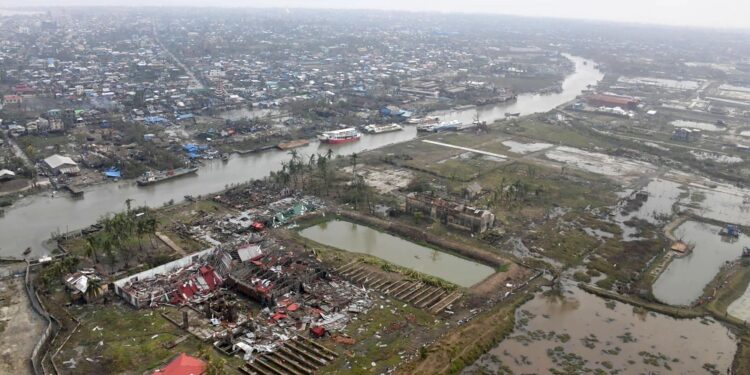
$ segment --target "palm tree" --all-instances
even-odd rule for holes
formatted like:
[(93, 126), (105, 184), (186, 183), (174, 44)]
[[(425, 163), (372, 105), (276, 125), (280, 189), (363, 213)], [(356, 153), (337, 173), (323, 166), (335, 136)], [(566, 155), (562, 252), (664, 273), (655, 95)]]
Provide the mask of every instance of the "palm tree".
[(358, 155), (357, 153), (352, 153), (350, 157), (351, 157), (352, 165), (352, 172), (355, 177), (356, 175), (356, 167), (357, 163)]
[(299, 159), (299, 155), (296, 149), (293, 149), (289, 151), (288, 154), (291, 155), (291, 159), (292, 163), (298, 160)]
[(88, 283), (86, 291), (84, 293), (87, 302), (92, 300), (99, 296), (102, 292), (102, 281), (98, 278), (88, 277)]
[(148, 226), (147, 220), (138, 220), (136, 223), (136, 231), (135, 229), (137, 240), (139, 245), (139, 249), (142, 253), (143, 251), (142, 240), (143, 235), (147, 234), (149, 229)]
[(328, 159), (324, 157), (319, 156), (317, 160), (317, 166), (321, 173), (321, 178), (323, 182), (324, 187), (326, 196), (328, 195), (328, 191), (329, 183), (327, 176)]
[(329, 148), (326, 153), (326, 158), (329, 160), (331, 160), (333, 155), (334, 155), (333, 149)]
[(125, 201), (126, 209), (127, 207), (127, 212), (130, 212), (131, 210), (131, 204), (133, 201), (133, 199), (131, 198), (127, 198)]
[(315, 155), (314, 153), (309, 156), (309, 161), (308, 166), (311, 170), (314, 165), (315, 165), (316, 153)]
[(99, 235), (93, 235), (86, 238), (86, 244), (85, 253), (88, 258), (93, 258), (96, 264), (100, 263), (99, 262), (97, 252), (100, 246)]

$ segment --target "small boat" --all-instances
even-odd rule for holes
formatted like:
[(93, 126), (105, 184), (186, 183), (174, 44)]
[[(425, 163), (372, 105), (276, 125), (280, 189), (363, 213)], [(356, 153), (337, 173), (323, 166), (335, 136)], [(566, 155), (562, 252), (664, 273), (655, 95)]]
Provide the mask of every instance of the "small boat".
[(750, 258), (750, 246), (744, 246), (743, 249), (742, 257), (746, 258)]
[(230, 157), (229, 153), (223, 153), (221, 156), (221, 160), (226, 162), (227, 161), (228, 161)]
[(505, 117), (518, 117), (520, 116), (520, 112), (513, 113), (509, 112), (506, 112), (505, 115)]
[(31, 247), (27, 247), (23, 252), (24, 257), (25, 256), (30, 254), (32, 250)]
[(738, 238), (740, 235), (740, 231), (739, 227), (733, 224), (727, 224), (725, 227), (720, 230), (719, 234), (722, 236)]
[(336, 144), (357, 141), (361, 138), (361, 134), (354, 128), (347, 128), (343, 129), (324, 132), (318, 135), (318, 139), (323, 143), (332, 144)]

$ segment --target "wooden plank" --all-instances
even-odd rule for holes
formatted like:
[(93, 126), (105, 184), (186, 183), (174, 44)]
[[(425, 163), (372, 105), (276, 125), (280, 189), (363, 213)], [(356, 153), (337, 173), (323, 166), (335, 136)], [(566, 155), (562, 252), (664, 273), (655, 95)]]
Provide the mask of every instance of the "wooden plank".
[(278, 375), (289, 375), (272, 366), (268, 363), (263, 360), (263, 356), (256, 358), (254, 362), (252, 363), (260, 365), (259, 367), (261, 367), (265, 368)]
[(269, 361), (284, 370), (291, 374), (296, 375), (303, 375), (303, 373), (282, 362), (282, 361), (276, 358), (275, 357), (273, 352), (267, 354), (263, 356), (264, 359)]
[(313, 355), (307, 351), (299, 348), (295, 342), (294, 344), (290, 341), (284, 346), (286, 347), (303, 357), (307, 358), (312, 361), (318, 363), (319, 366), (325, 366), (328, 362), (327, 360), (317, 357)]
[(305, 336), (296, 336), (296, 338), (301, 339), (301, 340), (306, 342), (324, 352), (324, 353), (328, 353), (330, 355), (334, 357), (332, 358), (338, 357), (338, 353), (328, 348), (309, 339), (304, 337)]
[(279, 358), (279, 360), (295, 368), (295, 371), (305, 374), (311, 374), (313, 371), (309, 368), (301, 364), (297, 361), (287, 356), (279, 350), (278, 350), (270, 354)]

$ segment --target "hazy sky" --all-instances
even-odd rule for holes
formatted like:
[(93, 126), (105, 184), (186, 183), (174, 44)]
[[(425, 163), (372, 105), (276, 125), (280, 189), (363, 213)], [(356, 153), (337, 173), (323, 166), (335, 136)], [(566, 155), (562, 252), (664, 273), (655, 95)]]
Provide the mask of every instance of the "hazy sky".
[(0, 0), (0, 7), (89, 5), (162, 6), (182, 6), (262, 7), (317, 8), (353, 8), (453, 12), (492, 13), (547, 17), (591, 19), (660, 24), (717, 27), (745, 28), (750, 29), (750, 0), (553, 0), (359, 0)]

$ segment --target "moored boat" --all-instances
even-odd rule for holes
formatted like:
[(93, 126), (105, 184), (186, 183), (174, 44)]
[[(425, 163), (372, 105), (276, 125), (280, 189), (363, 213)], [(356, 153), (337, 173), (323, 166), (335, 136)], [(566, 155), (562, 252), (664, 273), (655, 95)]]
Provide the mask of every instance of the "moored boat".
[(388, 132), (398, 131), (403, 130), (403, 126), (393, 123), (395, 124), (379, 125), (374, 124), (365, 126), (363, 129), (365, 133), (372, 134), (378, 134)]
[(189, 168), (180, 168), (172, 170), (153, 172), (150, 171), (146, 172), (140, 177), (136, 181), (139, 186), (146, 186), (167, 180), (190, 174), (197, 172), (198, 168), (193, 167)]
[(309, 140), (303, 139), (301, 140), (295, 140), (287, 142), (284, 142), (277, 144), (277, 148), (281, 150), (287, 150), (300, 147), (305, 146), (309, 144)]
[(347, 128), (343, 129), (324, 132), (318, 135), (318, 139), (323, 143), (332, 144), (336, 144), (357, 141), (361, 138), (361, 134), (354, 128)]

